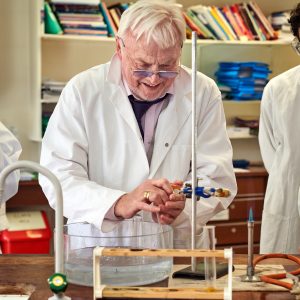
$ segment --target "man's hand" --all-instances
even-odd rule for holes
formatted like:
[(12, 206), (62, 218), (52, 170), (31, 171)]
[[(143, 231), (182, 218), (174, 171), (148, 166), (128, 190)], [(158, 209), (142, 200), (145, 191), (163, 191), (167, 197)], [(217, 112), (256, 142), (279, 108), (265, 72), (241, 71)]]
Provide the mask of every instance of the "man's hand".
[[(136, 188), (132, 191), (122, 196), (117, 202), (115, 206), (114, 211), (116, 217), (120, 217), (126, 219), (132, 218), (135, 214), (141, 210), (147, 211), (152, 213), (155, 215), (162, 210), (169, 209), (172, 211), (171, 215), (175, 215), (178, 209), (175, 203), (181, 201), (175, 200), (173, 193), (173, 190), (169, 181), (165, 179), (153, 179), (151, 180), (147, 180), (141, 184)], [(165, 204), (168, 202), (172, 202), (172, 206), (170, 203), (166, 208)], [(169, 224), (165, 220), (163, 224)], [(170, 219), (171, 218), (166, 216), (166, 219)], [(164, 212), (162, 216), (166, 214)]]
[[(152, 214), (152, 217), (154, 221), (159, 222), (162, 224), (172, 224), (174, 221), (183, 210), (185, 206), (185, 204), (186, 198), (184, 194), (180, 193), (173, 193), (169, 195), (169, 200), (163, 204), (159, 206), (160, 208), (160, 212), (158, 213)], [(172, 186), (182, 186), (183, 183), (180, 181), (176, 181), (172, 183)], [(159, 218), (159, 220), (157, 220), (157, 215)]]

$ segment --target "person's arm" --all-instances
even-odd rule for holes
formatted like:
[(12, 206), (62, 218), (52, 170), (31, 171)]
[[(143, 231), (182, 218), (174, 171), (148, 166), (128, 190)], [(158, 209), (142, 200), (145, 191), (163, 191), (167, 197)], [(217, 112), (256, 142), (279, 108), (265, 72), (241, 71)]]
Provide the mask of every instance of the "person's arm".
[[(83, 115), (82, 108), (81, 96), (78, 91), (76, 85), (71, 82), (64, 89), (57, 105), (49, 121), (42, 143), (41, 156), (40, 163), (54, 173), (58, 178), (61, 184), (63, 192), (64, 208), (64, 216), (75, 222), (88, 222), (98, 227), (100, 227), (107, 213), (117, 199), (121, 197), (126, 192), (119, 190), (112, 189), (100, 185), (89, 178), (88, 154), (89, 150), (89, 144), (94, 141), (89, 141), (86, 133), (85, 122), (88, 122)], [(55, 208), (56, 201), (54, 189), (50, 182), (43, 176), (39, 176), (39, 182), (48, 200), (51, 207)]]
[(274, 155), (276, 150), (276, 145), (274, 136), (273, 119), (273, 114), (272, 97), (271, 86), (267, 85), (264, 90), (263, 95), (261, 102), (261, 108), (259, 128), (259, 141), (260, 149), (263, 161), (266, 169), (269, 173), (274, 159)]
[[(19, 142), (11, 132), (0, 122), (0, 172), (8, 165), (13, 162), (17, 161), (21, 153), (21, 146)], [(0, 200), (0, 205), (17, 193), (20, 174), (19, 170), (10, 174), (6, 179), (4, 187), (4, 192)]]

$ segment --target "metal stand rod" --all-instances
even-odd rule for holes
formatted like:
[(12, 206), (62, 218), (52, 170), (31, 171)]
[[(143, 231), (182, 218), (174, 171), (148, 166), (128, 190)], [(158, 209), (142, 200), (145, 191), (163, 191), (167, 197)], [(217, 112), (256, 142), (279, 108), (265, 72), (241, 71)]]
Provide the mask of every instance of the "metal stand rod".
[[(197, 179), (197, 159), (196, 155), (197, 155), (196, 151), (197, 147), (197, 123), (196, 100), (196, 89), (197, 67), (197, 34), (194, 30), (192, 33), (192, 222), (191, 226), (192, 230), (191, 235), (191, 248), (192, 250), (196, 249), (196, 229), (197, 203), (196, 188), (198, 184)], [(192, 256), (191, 261), (191, 265), (192, 271), (196, 271), (196, 258)]]

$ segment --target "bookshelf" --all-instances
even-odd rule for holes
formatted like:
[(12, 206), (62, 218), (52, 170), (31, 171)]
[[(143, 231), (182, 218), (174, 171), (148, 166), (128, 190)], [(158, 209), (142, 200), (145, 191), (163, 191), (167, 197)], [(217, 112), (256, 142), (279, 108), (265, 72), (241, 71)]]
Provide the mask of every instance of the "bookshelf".
[[(0, 41), (2, 52), (1, 60), (2, 72), (0, 83), (1, 90), (0, 97), (0, 118), (6, 125), (15, 128), (23, 147), (22, 158), (38, 161), (39, 157), (41, 136), (41, 112), (40, 85), (43, 79), (51, 79), (57, 81), (67, 81), (76, 74), (88, 68), (108, 61), (114, 53), (115, 43), (113, 38), (75, 36), (43, 35), (40, 21), (41, 17), (40, 10), (42, 6), (42, 0), (37, 1), (25, 0), (20, 2), (16, 0), (3, 0), (0, 13), (1, 33)], [(263, 42), (259, 41), (242, 42), (234, 41), (198, 40), (197, 53), (199, 71), (213, 78), (219, 61), (260, 61), (268, 63), (272, 71), (271, 78), (298, 64), (299, 59), (289, 45), (289, 40), (285, 38), (281, 40)], [(232, 139), (234, 151), (234, 158), (245, 158), (255, 162), (261, 160), (257, 138), (247, 137)], [(260, 101), (243, 102), (235, 101), (224, 101), (224, 108), (229, 126), (234, 115), (259, 115)], [(281, 1), (256, 0), (264, 12), (268, 14), (274, 11), (292, 9), (298, 2), (294, 0)], [(183, 46), (182, 59), (182, 64), (190, 66), (191, 41), (187, 40)], [(220, 5), (237, 3), (238, 1), (201, 0), (201, 4), (208, 5)], [(199, 0), (183, 0), (178, 2), (182, 3), (184, 7), (199, 4)], [(115, 0), (106, 0), (107, 5), (114, 4)]]

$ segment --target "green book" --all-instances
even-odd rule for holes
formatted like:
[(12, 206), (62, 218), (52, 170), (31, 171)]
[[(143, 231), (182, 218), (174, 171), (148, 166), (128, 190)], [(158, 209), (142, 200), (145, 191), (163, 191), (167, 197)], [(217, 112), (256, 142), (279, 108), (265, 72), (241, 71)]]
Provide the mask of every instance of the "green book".
[(52, 34), (63, 34), (63, 31), (58, 21), (49, 4), (50, 3), (45, 2), (45, 33)]

